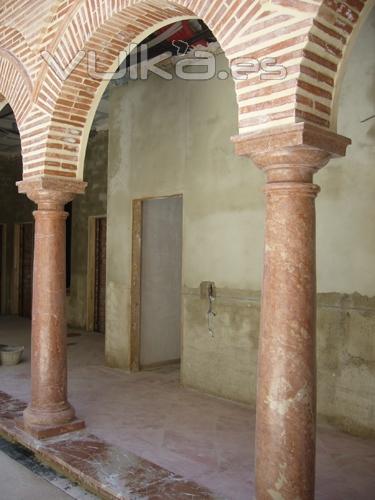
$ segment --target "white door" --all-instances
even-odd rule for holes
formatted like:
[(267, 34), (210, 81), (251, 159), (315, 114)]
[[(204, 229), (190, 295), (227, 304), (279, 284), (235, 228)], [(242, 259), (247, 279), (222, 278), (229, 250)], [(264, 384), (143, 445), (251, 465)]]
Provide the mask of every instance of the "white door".
[(141, 340), (140, 359), (141, 367), (162, 364), (180, 359), (181, 288), (182, 232), (182, 196), (157, 199), (145, 200), (143, 204), (142, 217), (142, 255), (141, 278)]

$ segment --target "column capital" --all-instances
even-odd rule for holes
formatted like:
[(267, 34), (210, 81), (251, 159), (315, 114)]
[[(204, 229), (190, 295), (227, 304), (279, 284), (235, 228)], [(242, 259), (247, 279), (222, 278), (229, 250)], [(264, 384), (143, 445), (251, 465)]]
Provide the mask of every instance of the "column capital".
[(38, 205), (38, 209), (44, 210), (55, 211), (63, 210), (65, 204), (66, 204), (73, 200), (77, 194), (84, 194), (87, 184), (88, 183), (78, 180), (61, 178), (46, 176), (40, 176), (28, 179), (17, 182), (18, 189), (19, 193), (26, 194), (28, 198)]
[(352, 143), (350, 139), (332, 132), (307, 123), (300, 123), (278, 127), (255, 133), (232, 137), (237, 155), (250, 157), (259, 168), (266, 172), (269, 182), (290, 181), (311, 182), (313, 174), (326, 165), (331, 158), (345, 156), (347, 147)]

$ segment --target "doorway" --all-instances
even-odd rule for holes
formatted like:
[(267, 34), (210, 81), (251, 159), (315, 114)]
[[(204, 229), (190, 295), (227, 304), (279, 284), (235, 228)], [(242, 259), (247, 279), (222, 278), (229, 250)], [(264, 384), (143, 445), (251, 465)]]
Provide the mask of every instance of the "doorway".
[(107, 220), (106, 216), (90, 216), (88, 222), (88, 250), (87, 273), (87, 298), (86, 327), (87, 331), (93, 331), (105, 334), (106, 326), (106, 255), (107, 233)]
[[(181, 195), (136, 201), (133, 207), (133, 265), (132, 296), (132, 339), (139, 349), (132, 349), (132, 356), (138, 356), (131, 364), (132, 368), (146, 369), (179, 362), (181, 346), (181, 289), (182, 281), (181, 277), (182, 261), (182, 230), (183, 200)], [(139, 303), (137, 308), (137, 294)]]
[(107, 221), (106, 217), (99, 217), (95, 219), (95, 277), (94, 300), (94, 331), (105, 334), (106, 316), (106, 247)]
[(5, 314), (6, 310), (6, 254), (7, 256), (6, 249), (7, 244), (6, 241), (6, 224), (0, 224), (0, 314)]

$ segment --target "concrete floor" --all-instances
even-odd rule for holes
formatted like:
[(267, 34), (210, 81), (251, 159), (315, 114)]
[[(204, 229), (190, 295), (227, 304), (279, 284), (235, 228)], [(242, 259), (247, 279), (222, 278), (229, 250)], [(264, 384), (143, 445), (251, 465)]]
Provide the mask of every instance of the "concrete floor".
[[(92, 494), (83, 489), (76, 483), (58, 473), (50, 467), (40, 462), (33, 452), (22, 446), (14, 442), (10, 442), (0, 437), (0, 500), (41, 500), (46, 499), (66, 500), (70, 499), (79, 500), (99, 500), (99, 497)], [(5, 421), (4, 412), (0, 418), (0, 425)], [(4, 399), (0, 403), (0, 414), (2, 408), (4, 411)], [(14, 406), (9, 407), (15, 410)]]
[[(78, 416), (84, 418), (90, 431), (106, 441), (121, 447), (204, 486), (228, 500), (249, 500), (253, 497), (254, 463), (253, 449), (254, 445), (255, 412), (251, 408), (182, 388), (178, 384), (178, 369), (170, 368), (130, 375), (122, 371), (104, 367), (104, 337), (98, 334), (84, 334), (80, 336), (69, 337), (69, 354), (70, 400), (76, 409)], [(373, 500), (375, 488), (375, 441), (360, 439), (340, 432), (327, 424), (319, 424), (317, 445), (317, 477), (316, 500), (323, 500)], [(29, 397), (30, 345), (29, 333), (30, 325), (28, 321), (18, 318), (0, 317), (0, 343), (25, 345), (25, 361), (14, 367), (0, 366), (1, 390), (27, 402)]]
[(43, 479), (34, 474), (26, 468), (4, 454), (0, 451), (0, 500), (71, 500), (72, 497), (67, 495)]

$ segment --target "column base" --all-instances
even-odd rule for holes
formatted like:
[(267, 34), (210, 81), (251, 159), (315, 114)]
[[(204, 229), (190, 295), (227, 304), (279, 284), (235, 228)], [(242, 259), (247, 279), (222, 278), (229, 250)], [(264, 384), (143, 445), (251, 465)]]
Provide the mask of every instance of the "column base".
[(61, 424), (52, 425), (48, 425), (26, 424), (23, 417), (15, 420), (16, 427), (25, 432), (29, 434), (37, 439), (44, 439), (62, 435), (67, 433), (74, 432), (81, 430), (85, 428), (85, 423), (83, 420), (75, 419), (70, 422)]

